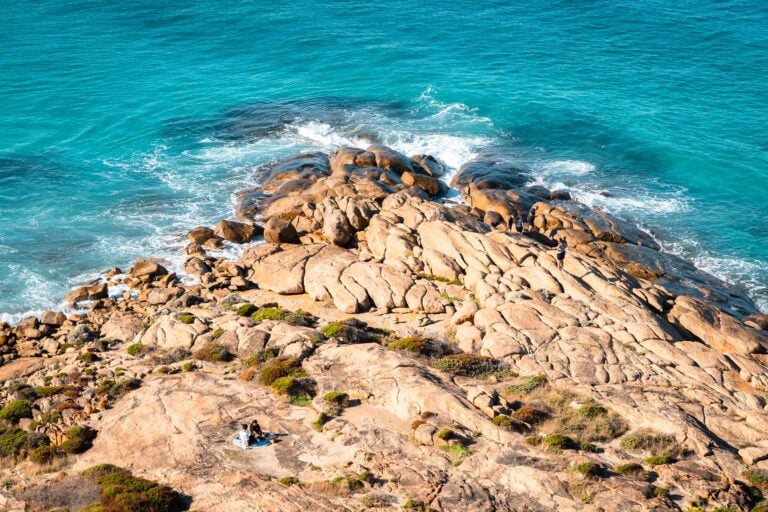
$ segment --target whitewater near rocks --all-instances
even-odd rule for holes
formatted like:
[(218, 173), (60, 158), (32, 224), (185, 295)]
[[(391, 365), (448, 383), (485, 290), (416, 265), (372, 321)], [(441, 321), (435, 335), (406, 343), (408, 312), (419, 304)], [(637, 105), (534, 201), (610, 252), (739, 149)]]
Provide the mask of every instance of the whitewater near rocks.
[[(11, 510), (43, 510), (35, 490), (51, 491), (88, 467), (109, 462), (179, 491), (193, 510), (360, 510), (369, 508), (452, 511), (595, 510), (689, 510), (691, 506), (748, 510), (759, 505), (768, 480), (768, 322), (746, 294), (661, 249), (644, 231), (614, 216), (571, 200), (567, 192), (532, 185), (524, 172), (497, 161), (477, 159), (459, 169), (451, 181), (465, 203), (445, 201), (444, 164), (428, 155), (405, 155), (383, 146), (297, 155), (257, 170), (259, 186), (238, 194), (237, 220), (191, 229), (184, 270), (196, 283), (186, 284), (157, 261), (145, 260), (69, 294), (72, 302), (92, 301), (89, 312), (70, 316), (49, 312), (0, 330), (2, 405), (25, 400), (29, 414), (5, 415), (0, 430), (43, 439), (11, 452), (0, 476), (11, 483), (0, 491), (0, 507)], [(279, 442), (253, 450), (239, 450), (230, 442), (240, 426), (255, 417)], [(87, 427), (96, 433), (91, 445), (72, 453), (60, 449), (73, 435), (71, 427)], [(263, 236), (267, 242), (247, 248), (237, 260), (212, 257), (210, 251)], [(508, 230), (509, 220), (532, 212), (531, 222), (522, 233)], [(74, 511), (91, 504), (71, 495), (59, 506)], [(569, 248), (561, 269), (554, 247), (564, 238)], [(39, 446), (51, 446), (48, 460), (31, 455)], [(109, 298), (109, 289), (127, 288), (120, 299)]]

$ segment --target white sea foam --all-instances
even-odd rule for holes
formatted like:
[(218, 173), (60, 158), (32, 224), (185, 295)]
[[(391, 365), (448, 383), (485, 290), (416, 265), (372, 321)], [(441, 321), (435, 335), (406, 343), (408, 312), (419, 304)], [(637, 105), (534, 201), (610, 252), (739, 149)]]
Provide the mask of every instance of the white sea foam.
[(555, 177), (564, 175), (577, 176), (583, 176), (594, 173), (596, 169), (594, 165), (588, 162), (576, 160), (554, 160), (552, 161), (544, 161), (538, 162), (532, 165), (532, 170), (536, 173)]

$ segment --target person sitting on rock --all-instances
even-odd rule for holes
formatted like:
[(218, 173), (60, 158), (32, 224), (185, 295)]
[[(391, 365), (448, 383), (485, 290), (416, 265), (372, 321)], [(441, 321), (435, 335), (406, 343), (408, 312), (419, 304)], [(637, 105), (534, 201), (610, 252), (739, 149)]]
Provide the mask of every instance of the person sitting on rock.
[(244, 424), (241, 424), (241, 430), (238, 434), (238, 438), (240, 445), (243, 449), (248, 449), (250, 442), (248, 430), (248, 425)]
[(251, 443), (255, 443), (262, 439), (264, 436), (261, 426), (255, 418), (250, 424), (248, 429), (249, 437)]
[(562, 238), (559, 245), (557, 249), (557, 253), (556, 255), (558, 268), (561, 269), (563, 268), (567, 244), (566, 239)]

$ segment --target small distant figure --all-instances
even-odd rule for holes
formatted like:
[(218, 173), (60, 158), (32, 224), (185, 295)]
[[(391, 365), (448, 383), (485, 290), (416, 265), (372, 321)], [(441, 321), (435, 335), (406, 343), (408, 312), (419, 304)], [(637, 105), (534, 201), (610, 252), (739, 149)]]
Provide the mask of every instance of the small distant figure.
[(515, 225), (515, 226), (517, 233), (521, 234), (523, 232), (524, 228), (522, 215), (520, 215), (516, 218)]
[(535, 216), (533, 208), (531, 208), (527, 216), (527, 223), (529, 227), (529, 230), (534, 231), (535, 229), (534, 223), (535, 219)]
[(262, 429), (260, 425), (255, 418), (250, 424), (248, 428), (249, 440), (250, 444), (256, 443), (261, 440), (264, 436)]
[(558, 247), (556, 256), (557, 260), (557, 265), (559, 269), (563, 268), (566, 251), (567, 245), (566, 239), (562, 238)]
[(250, 441), (250, 436), (248, 430), (248, 425), (242, 423), (241, 430), (238, 434), (238, 438), (239, 442), (241, 448), (246, 449), (249, 447)]

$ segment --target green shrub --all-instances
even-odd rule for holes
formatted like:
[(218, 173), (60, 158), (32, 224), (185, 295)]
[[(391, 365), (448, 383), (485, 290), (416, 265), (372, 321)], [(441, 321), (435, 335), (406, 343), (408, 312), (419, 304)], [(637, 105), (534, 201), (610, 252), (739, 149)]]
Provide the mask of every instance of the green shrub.
[(69, 429), (66, 434), (66, 440), (58, 447), (64, 452), (70, 454), (76, 454), (81, 453), (89, 449), (92, 445), (92, 440), (96, 437), (96, 433), (92, 428), (80, 426), (76, 426)]
[(330, 480), (330, 484), (334, 487), (341, 491), (346, 493), (350, 493), (360, 489), (364, 487), (364, 483), (357, 478), (349, 476), (347, 477), (343, 477), (339, 476), (334, 478)]
[(0, 430), (0, 455), (5, 456), (16, 456), (28, 453), (37, 448), (49, 444), (48, 438), (39, 434), (33, 432), (29, 433), (19, 428), (12, 428), (5, 430)]
[(394, 341), (386, 347), (390, 350), (403, 351), (410, 352), (422, 355), (430, 355), (434, 350), (434, 342), (428, 338), (417, 336), (403, 338)]
[(332, 418), (323, 412), (320, 412), (312, 424), (313, 429), (319, 432), (322, 432), (324, 428), (324, 425)]
[(579, 407), (578, 414), (587, 418), (593, 419), (607, 414), (608, 412), (606, 408), (600, 405), (593, 402), (587, 402)]
[(101, 505), (104, 511), (117, 512), (143, 511), (148, 512), (175, 512), (188, 509), (178, 493), (167, 487), (145, 479), (136, 477), (126, 470), (107, 464), (103, 464), (82, 472), (84, 476), (93, 479), (99, 487), (100, 503), (91, 505), (90, 510), (99, 510), (98, 505)]
[(447, 441), (456, 437), (455, 433), (452, 429), (448, 428), (442, 428), (437, 434), (437, 438), (441, 439), (442, 440)]
[(750, 469), (743, 472), (742, 474), (747, 480), (750, 484), (765, 492), (768, 492), (768, 470), (754, 469)]
[(257, 310), (256, 306), (250, 303), (246, 303), (238, 306), (236, 311), (239, 316), (247, 317), (253, 315)]
[(591, 461), (579, 463), (572, 467), (572, 469), (577, 472), (586, 477), (597, 477), (601, 475), (603, 471), (603, 467), (599, 464)]
[(287, 476), (279, 479), (278, 482), (283, 485), (288, 486), (298, 485), (300, 483), (299, 479), (293, 476)]
[(338, 391), (332, 391), (325, 394), (323, 398), (325, 402), (329, 404), (341, 408), (346, 408), (349, 404), (349, 396), (347, 393)]
[(91, 363), (96, 362), (100, 360), (99, 356), (93, 352), (89, 351), (84, 351), (77, 356), (77, 360), (82, 362)]
[(578, 449), (578, 443), (568, 436), (554, 433), (556, 434), (550, 434), (544, 437), (543, 442), (549, 451), (572, 450)]
[(543, 421), (550, 415), (546, 410), (530, 405), (524, 405), (512, 413), (512, 418), (530, 425), (534, 425)]
[(14, 400), (5, 405), (0, 411), (0, 418), (15, 423), (24, 418), (32, 418), (32, 403), (27, 400)]
[(439, 370), (455, 375), (479, 378), (498, 372), (502, 370), (502, 364), (497, 360), (492, 358), (466, 353), (445, 356), (437, 360), (433, 366)]
[(764, 500), (755, 505), (750, 511), (751, 512), (768, 512), (768, 500)]
[(290, 395), (292, 396), (298, 394), (301, 388), (300, 380), (294, 377), (287, 376), (285, 377), (281, 377), (277, 379), (272, 383), (272, 387), (277, 393), (285, 395)]
[(338, 321), (334, 321), (327, 324), (320, 329), (320, 332), (327, 338), (332, 338), (336, 337), (340, 335), (345, 325), (345, 322)]
[(495, 416), (494, 416), (492, 420), (493, 424), (505, 430), (511, 430), (513, 426), (513, 420), (509, 416), (500, 414)]
[(661, 455), (651, 456), (645, 459), (645, 462), (650, 465), (653, 466), (665, 465), (674, 463), (676, 461), (675, 457), (670, 454), (666, 453)]
[(449, 285), (460, 285), (463, 283), (457, 279), (451, 279), (439, 276), (428, 274), (420, 274), (419, 277), (427, 280), (440, 282), (445, 283)]
[(516, 395), (526, 395), (548, 383), (546, 376), (539, 374), (541, 375), (536, 375), (525, 377), (523, 382), (509, 387), (507, 391), (511, 394)]
[(41, 398), (50, 397), (63, 392), (69, 388), (66, 386), (49, 386), (40, 386), (34, 388), (34, 394), (36, 398)]
[(403, 506), (404, 510), (423, 512), (425, 508), (424, 502), (408, 498)]
[(177, 317), (177, 318), (181, 323), (186, 324), (192, 324), (196, 318), (193, 314), (189, 313), (180, 313)]
[(307, 407), (311, 402), (311, 397), (307, 395), (303, 394), (299, 394), (291, 397), (289, 403), (296, 406)]
[(288, 358), (281, 357), (274, 358), (267, 362), (261, 370), (259, 377), (259, 381), (265, 385), (272, 385), (278, 379), (282, 377), (293, 376), (306, 376), (306, 373), (301, 369), (301, 365), (299, 361), (293, 358)]
[(127, 347), (127, 353), (132, 356), (137, 356), (144, 352), (145, 346), (141, 343), (133, 343)]
[(644, 467), (640, 464), (631, 462), (629, 463), (620, 464), (615, 467), (615, 471), (619, 474), (623, 476), (634, 475), (640, 474), (644, 472)]
[(212, 339), (216, 340), (217, 339), (221, 337), (225, 332), (224, 328), (218, 327), (212, 332)]
[(261, 322), (266, 320), (283, 321), (290, 315), (289, 311), (279, 307), (267, 307), (258, 310), (254, 312), (250, 315), (252, 319), (256, 322)]
[(529, 436), (525, 438), (526, 445), (527, 444), (531, 446), (540, 446), (543, 442), (543, 437), (539, 436)]
[(29, 457), (31, 461), (41, 465), (47, 465), (51, 463), (55, 458), (59, 456), (59, 452), (56, 448), (49, 445), (43, 445), (45, 446), (40, 446), (34, 449), (30, 452)]
[(676, 440), (674, 436), (666, 434), (662, 434), (651, 430), (639, 430), (626, 435), (621, 441), (621, 447), (629, 451), (636, 452), (646, 451), (656, 455), (664, 452), (676, 445)]
[(462, 444), (455, 444), (451, 445), (444, 445), (441, 449), (446, 452), (451, 456), (453, 465), (458, 465), (471, 454), (470, 449)]
[(186, 372), (190, 372), (195, 370), (197, 367), (194, 362), (188, 361), (184, 363), (183, 363), (181, 367), (182, 371)]
[(369, 508), (383, 508), (388, 504), (392, 502), (392, 497), (385, 494), (380, 494), (372, 493), (366, 495), (361, 499), (361, 503), (364, 507)]
[(198, 350), (193, 355), (195, 359), (211, 362), (227, 362), (232, 360), (233, 356), (225, 346), (215, 342), (210, 342)]
[(653, 486), (653, 497), (658, 498), (662, 498), (667, 496), (670, 494), (670, 490), (668, 488), (660, 487)]
[(593, 443), (585, 442), (587, 443), (579, 443), (579, 450), (586, 452), (594, 453), (598, 453), (600, 451), (599, 450), (598, 446)]
[(274, 349), (270, 348), (265, 349), (261, 350), (243, 360), (243, 365), (247, 368), (256, 366), (260, 366), (271, 359), (277, 357), (277, 353)]
[(107, 394), (114, 399), (118, 398), (130, 391), (139, 388), (141, 384), (141, 381), (137, 379), (132, 378), (120, 381), (106, 380), (101, 381), (97, 389), (100, 394)]

